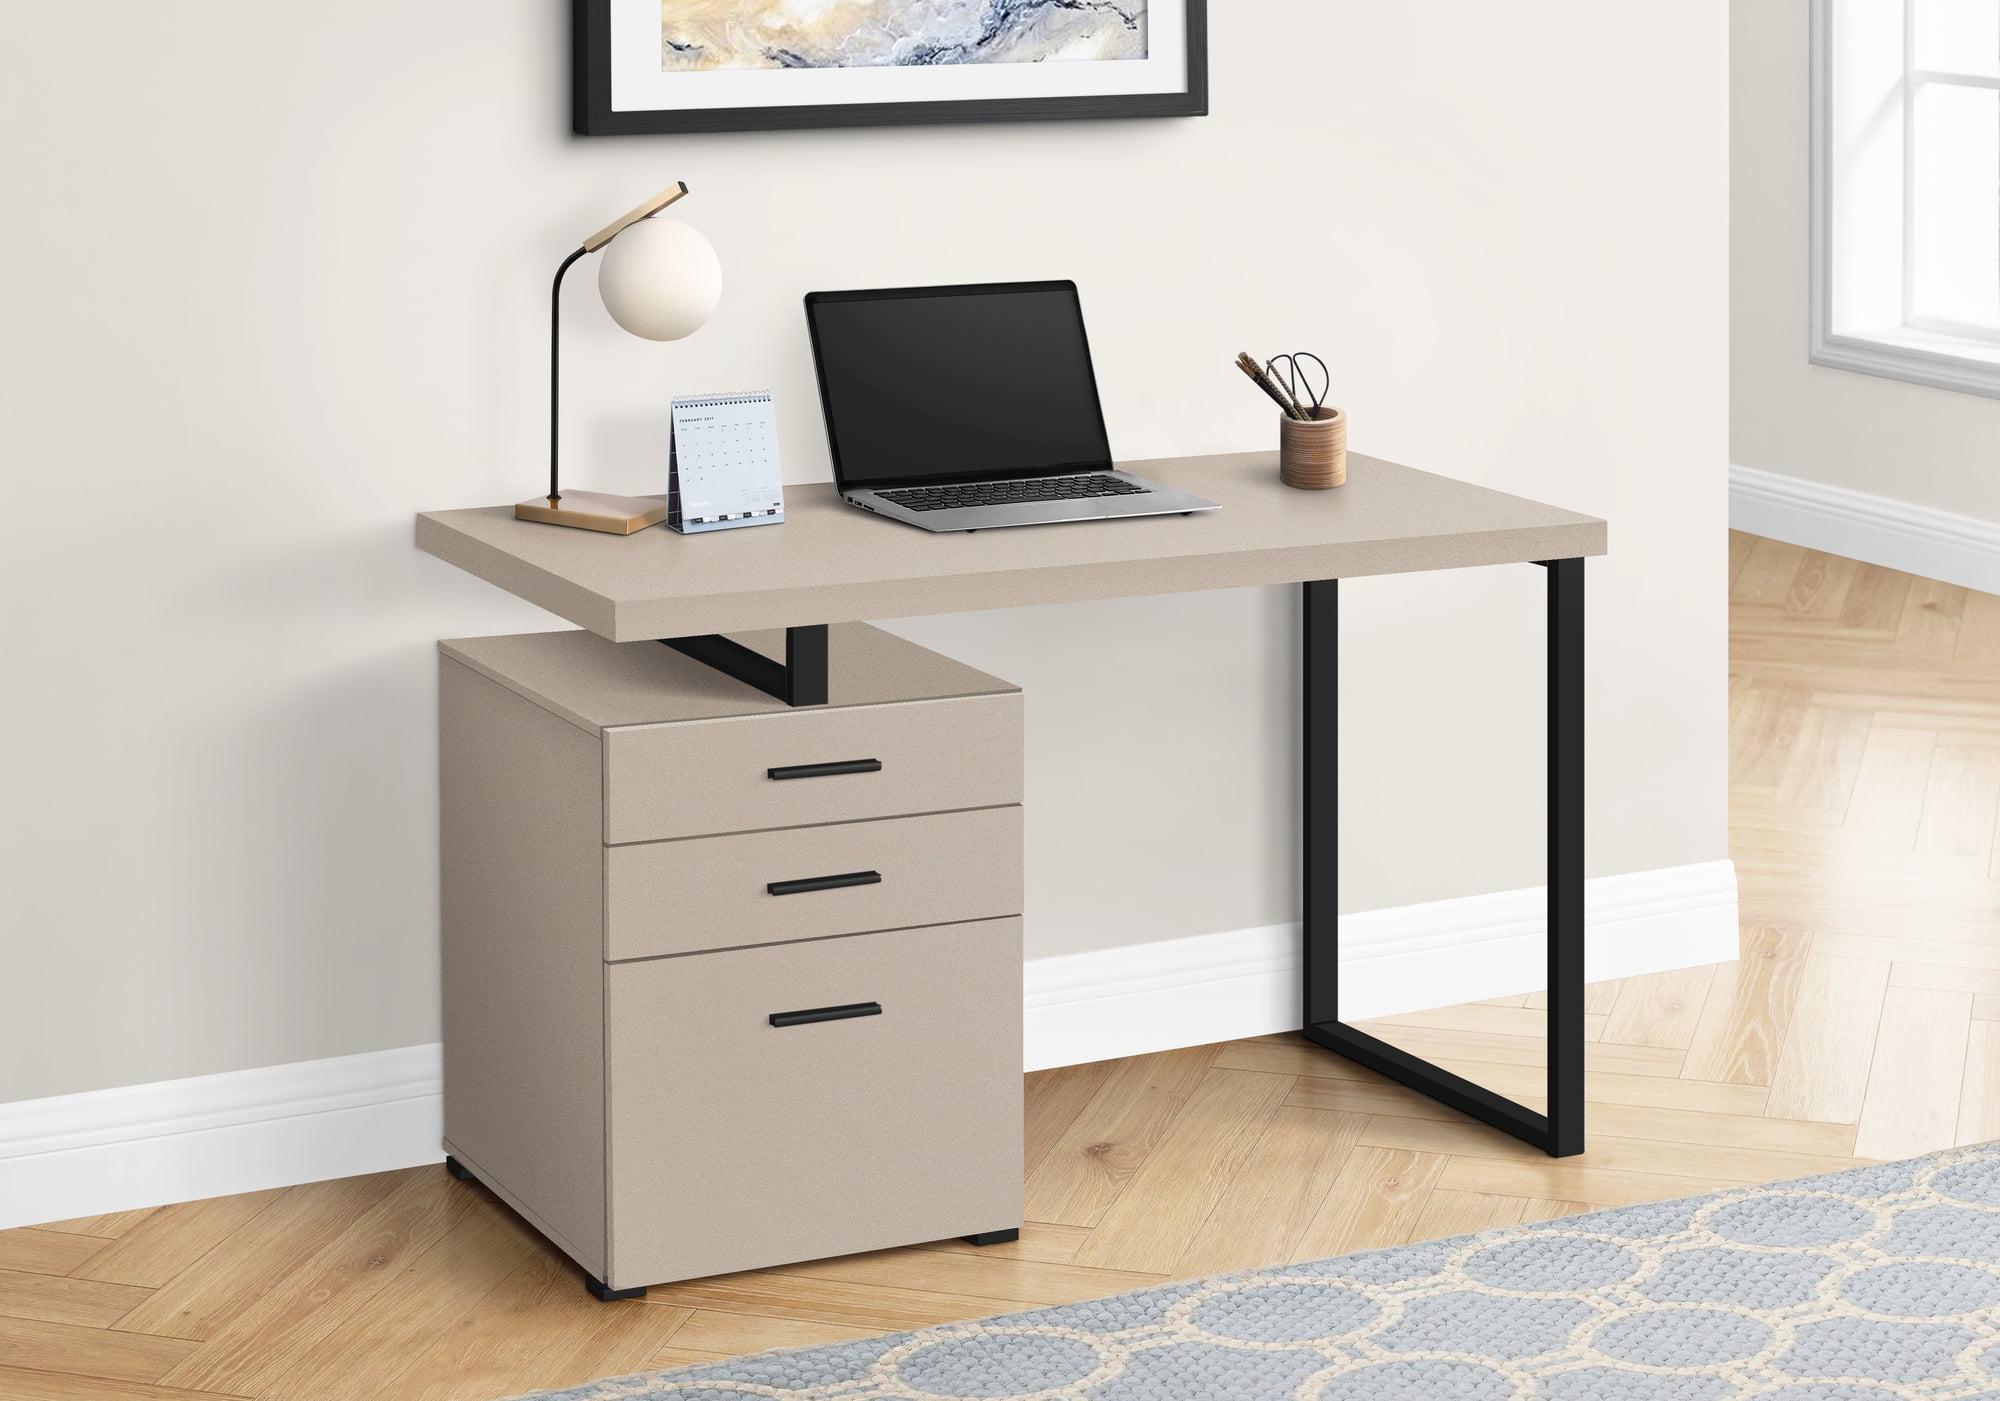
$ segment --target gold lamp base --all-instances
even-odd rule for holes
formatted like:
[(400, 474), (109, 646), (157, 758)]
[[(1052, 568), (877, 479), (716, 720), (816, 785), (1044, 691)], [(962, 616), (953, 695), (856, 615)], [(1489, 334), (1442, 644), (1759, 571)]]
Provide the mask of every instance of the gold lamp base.
[(564, 489), (559, 498), (539, 497), (518, 503), (514, 510), (517, 519), (623, 535), (629, 535), (664, 521), (668, 512), (666, 500), (654, 497), (632, 497)]

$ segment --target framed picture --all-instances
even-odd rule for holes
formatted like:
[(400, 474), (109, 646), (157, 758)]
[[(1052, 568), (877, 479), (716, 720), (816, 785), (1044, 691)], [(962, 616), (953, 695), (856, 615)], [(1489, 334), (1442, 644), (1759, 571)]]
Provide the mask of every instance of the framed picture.
[(693, 132), (937, 122), (1205, 114), (1207, 107), (1205, 0), (817, 0), (574, 0), (574, 129), (584, 135)]

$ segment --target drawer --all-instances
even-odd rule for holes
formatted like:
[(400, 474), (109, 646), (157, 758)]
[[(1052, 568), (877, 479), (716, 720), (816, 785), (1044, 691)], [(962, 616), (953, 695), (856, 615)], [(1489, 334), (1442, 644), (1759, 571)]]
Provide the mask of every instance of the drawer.
[(1022, 807), (1006, 807), (610, 847), (606, 852), (606, 958), (618, 960), (1016, 915), (1022, 912)]
[(616, 727), (605, 730), (605, 840), (622, 843), (1016, 804), (1022, 799), (1022, 712), (1019, 692), (925, 701), (825, 709), (659, 725)]
[[(614, 965), (606, 967), (610, 1242), (608, 1285), (623, 1288), (1017, 1227), (1022, 1217), (1021, 921), (1007, 919)], [(865, 1004), (880, 1006), (874, 1015), (773, 1026), (773, 1014)]]

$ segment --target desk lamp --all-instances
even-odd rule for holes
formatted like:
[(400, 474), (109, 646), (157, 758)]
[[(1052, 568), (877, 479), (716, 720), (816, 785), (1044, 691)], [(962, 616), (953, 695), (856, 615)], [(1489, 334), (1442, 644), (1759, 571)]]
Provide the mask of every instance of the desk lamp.
[(688, 193), (685, 183), (676, 183), (589, 237), (561, 263), (554, 277), (551, 318), (551, 384), (549, 492), (516, 505), (516, 518), (627, 535), (662, 521), (668, 512), (665, 500), (560, 489), (558, 435), (561, 290), (565, 274), (582, 256), (605, 249), (598, 280), (600, 296), (613, 319), (626, 331), (650, 340), (671, 342), (701, 328), (719, 300), (722, 275), (716, 253), (701, 233), (682, 221), (653, 217)]

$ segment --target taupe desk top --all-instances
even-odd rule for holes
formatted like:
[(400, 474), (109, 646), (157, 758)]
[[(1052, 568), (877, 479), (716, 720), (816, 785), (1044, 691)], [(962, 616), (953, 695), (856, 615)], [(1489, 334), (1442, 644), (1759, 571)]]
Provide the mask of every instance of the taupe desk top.
[(421, 513), (415, 526), (418, 547), (615, 642), (1109, 598), (1598, 555), (1606, 550), (1606, 525), (1601, 520), (1380, 460), (1351, 454), (1346, 486), (1322, 492), (1292, 490), (1279, 483), (1275, 452), (1120, 463), (1129, 470), (1222, 503), (1223, 510), (1196, 515), (934, 535), (844, 506), (828, 484), (786, 487), (786, 524), (683, 538), (661, 526), (626, 538), (515, 520), (510, 506)]

